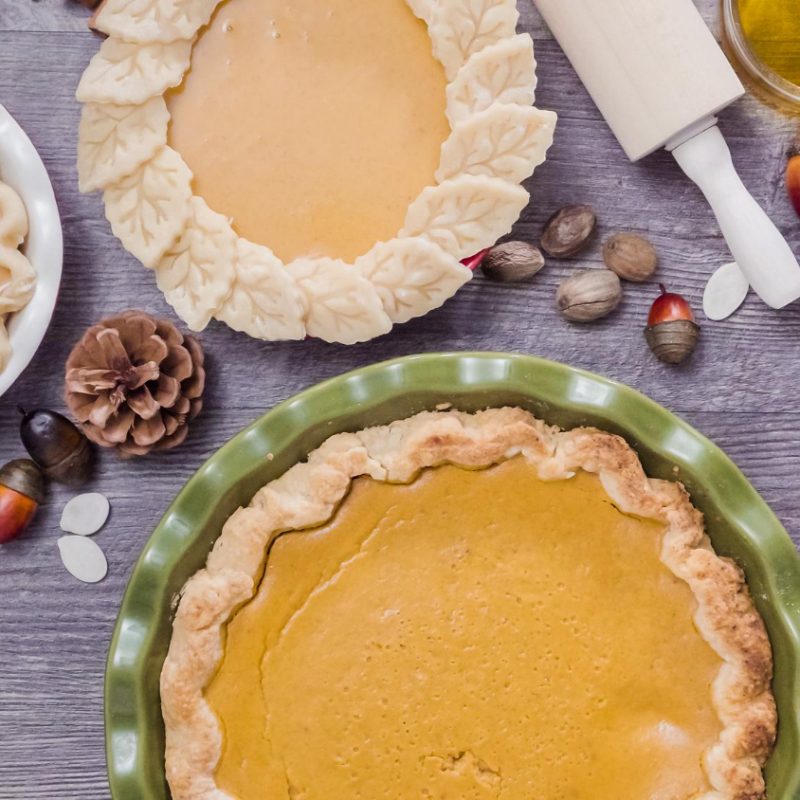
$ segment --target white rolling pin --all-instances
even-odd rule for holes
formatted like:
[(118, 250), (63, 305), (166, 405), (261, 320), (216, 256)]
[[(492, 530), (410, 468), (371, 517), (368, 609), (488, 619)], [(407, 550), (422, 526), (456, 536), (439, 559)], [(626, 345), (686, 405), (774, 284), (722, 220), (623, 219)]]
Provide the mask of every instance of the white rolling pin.
[(535, 0), (539, 10), (630, 159), (636, 161), (662, 147), (671, 151), (685, 173), (698, 185), (712, 207), (735, 260), (758, 295), (772, 308), (781, 308), (800, 298), (800, 266), (788, 243), (742, 183), (732, 162), (730, 151), (717, 125), (716, 114), (743, 95), (745, 89), (691, 0)]

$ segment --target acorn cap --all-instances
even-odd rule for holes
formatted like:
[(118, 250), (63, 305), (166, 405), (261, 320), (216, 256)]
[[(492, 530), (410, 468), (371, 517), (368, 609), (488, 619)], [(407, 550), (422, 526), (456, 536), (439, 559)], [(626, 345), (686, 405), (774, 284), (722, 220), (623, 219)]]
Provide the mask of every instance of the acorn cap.
[(0, 485), (4, 486), (30, 498), (37, 503), (43, 502), (45, 493), (45, 481), (40, 468), (30, 459), (15, 459), (5, 464), (0, 470)]
[(682, 363), (695, 351), (700, 335), (700, 327), (694, 322), (690, 320), (671, 320), (645, 328), (645, 335), (648, 345), (659, 360), (668, 364), (676, 365)]

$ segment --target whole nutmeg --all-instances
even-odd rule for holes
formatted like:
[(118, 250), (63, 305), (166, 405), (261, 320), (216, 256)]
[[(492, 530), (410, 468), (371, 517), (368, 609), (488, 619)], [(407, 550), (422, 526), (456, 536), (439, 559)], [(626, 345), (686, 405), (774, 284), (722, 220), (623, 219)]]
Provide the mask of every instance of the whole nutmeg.
[(688, 302), (680, 295), (667, 292), (665, 287), (661, 285), (661, 294), (653, 303), (648, 319), (648, 325), (645, 331), (645, 338), (652, 351), (662, 362), (673, 365), (681, 364), (693, 353), (699, 340), (700, 329), (695, 320), (695, 316)]
[(545, 261), (541, 251), (534, 245), (521, 241), (510, 241), (492, 248), (482, 262), (482, 272), (490, 279), (503, 282), (518, 282), (531, 279), (544, 267)]
[(564, 207), (555, 213), (546, 224), (540, 242), (542, 249), (548, 254), (557, 258), (565, 258), (576, 254), (586, 246), (596, 227), (597, 220), (596, 215), (591, 206), (585, 205), (570, 205)]
[(603, 256), (606, 266), (620, 277), (626, 280), (634, 282), (643, 282), (652, 277), (656, 270), (658, 263), (658, 257), (655, 249), (648, 239), (639, 235), (630, 233), (617, 233), (605, 241), (603, 248)]
[(562, 282), (557, 291), (556, 301), (558, 309), (568, 319), (575, 322), (590, 322), (605, 317), (616, 309), (622, 298), (622, 288), (619, 277), (614, 273), (605, 269), (579, 271)]

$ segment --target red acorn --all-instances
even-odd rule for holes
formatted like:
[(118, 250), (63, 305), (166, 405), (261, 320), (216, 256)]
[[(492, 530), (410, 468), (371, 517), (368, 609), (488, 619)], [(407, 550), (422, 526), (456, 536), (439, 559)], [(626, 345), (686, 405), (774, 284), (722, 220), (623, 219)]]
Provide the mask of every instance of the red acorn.
[(4, 465), (0, 470), (0, 544), (6, 543), (21, 534), (30, 523), (44, 497), (44, 479), (38, 467), (33, 461), (26, 459), (17, 459)]
[(790, 199), (798, 215), (800, 215), (800, 155), (794, 155), (788, 162), (786, 174), (786, 184)]
[(690, 305), (681, 295), (667, 292), (665, 287), (661, 285), (661, 295), (654, 301), (648, 319), (648, 326), (645, 330), (645, 336), (648, 344), (656, 356), (662, 361), (669, 364), (680, 364), (694, 352), (698, 342), (700, 330)]

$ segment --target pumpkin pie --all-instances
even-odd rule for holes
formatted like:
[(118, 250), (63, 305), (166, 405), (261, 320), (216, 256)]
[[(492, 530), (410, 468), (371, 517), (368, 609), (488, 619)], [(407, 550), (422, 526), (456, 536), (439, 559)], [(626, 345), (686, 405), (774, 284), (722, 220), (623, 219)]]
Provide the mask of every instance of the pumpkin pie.
[(259, 339), (299, 339), (307, 335), (345, 343), (367, 340), (443, 304), (472, 276), (461, 261), (490, 246), (509, 231), (530, 198), (521, 184), (544, 159), (554, 133), (555, 115), (532, 107), (536, 82), (532, 39), (516, 32), (516, 0), (324, 0), (106, 0), (96, 15), (95, 27), (109, 35), (85, 71), (76, 94), (84, 105), (79, 136), (78, 166), (81, 191), (103, 190), (106, 215), (123, 246), (153, 271), (166, 298), (191, 328), (200, 330), (214, 317)]
[(426, 413), (382, 427), (334, 436), (280, 478), (268, 484), (228, 520), (206, 563), (183, 589), (161, 680), (168, 780), (174, 800), (471, 798), (749, 800), (766, 797), (762, 769), (774, 742), (776, 724), (770, 643), (738, 566), (713, 551), (699, 514), (679, 484), (647, 478), (633, 450), (620, 438), (595, 429), (558, 430), (519, 409), (503, 408), (472, 415), (455, 411)]

